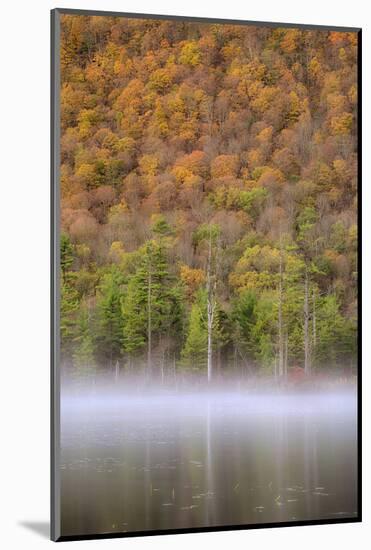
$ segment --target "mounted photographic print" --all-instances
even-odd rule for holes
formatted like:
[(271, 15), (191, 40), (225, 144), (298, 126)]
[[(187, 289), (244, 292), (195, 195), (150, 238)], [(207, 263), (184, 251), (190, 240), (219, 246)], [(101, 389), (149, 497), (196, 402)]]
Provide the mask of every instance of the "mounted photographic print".
[(360, 99), (361, 33), (359, 29), (56, 9), (52, 15), (52, 539), (62, 540), (360, 521), (360, 360), (358, 350), (358, 200), (360, 196)]

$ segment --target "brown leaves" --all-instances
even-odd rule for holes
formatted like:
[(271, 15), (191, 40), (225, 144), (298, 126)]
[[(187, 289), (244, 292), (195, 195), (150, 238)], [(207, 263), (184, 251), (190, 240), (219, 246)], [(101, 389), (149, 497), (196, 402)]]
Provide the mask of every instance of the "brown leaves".
[(238, 173), (239, 167), (239, 160), (237, 155), (224, 155), (226, 154), (217, 156), (212, 162), (211, 165), (211, 176), (214, 178), (219, 178), (223, 177), (228, 176), (236, 177)]
[(189, 297), (194, 296), (199, 287), (204, 284), (206, 279), (206, 275), (204, 270), (200, 269), (195, 269), (188, 266), (184, 264), (180, 264), (180, 277), (186, 288), (187, 294), (188, 292)]

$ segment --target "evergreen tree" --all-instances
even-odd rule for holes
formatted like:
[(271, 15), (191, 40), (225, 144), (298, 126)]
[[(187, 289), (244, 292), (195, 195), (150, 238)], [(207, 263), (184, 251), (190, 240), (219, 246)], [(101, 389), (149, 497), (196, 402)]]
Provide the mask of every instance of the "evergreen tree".
[(204, 370), (207, 365), (207, 347), (208, 343), (207, 332), (207, 328), (201, 305), (196, 301), (192, 306), (190, 314), (188, 330), (185, 343), (181, 353), (181, 364), (186, 368), (190, 370), (197, 371)]
[[(207, 311), (208, 299), (206, 290), (201, 289), (197, 292), (196, 299), (191, 308), (185, 342), (181, 354), (181, 364), (188, 369), (196, 371), (204, 370), (207, 366), (208, 358), (208, 328)], [(221, 309), (219, 303), (216, 303), (212, 327), (212, 354), (218, 353), (223, 347), (227, 340), (227, 336), (225, 332), (226, 319), (224, 313)]]
[(122, 312), (124, 320), (124, 349), (130, 356), (147, 346), (147, 372), (150, 373), (152, 369), (152, 355), (153, 347), (161, 335), (166, 335), (174, 331), (175, 327), (179, 326), (181, 311), (179, 289), (175, 283), (175, 279), (170, 273), (166, 253), (166, 244), (162, 238), (158, 240), (150, 240), (141, 248), (141, 261), (136, 271), (129, 281), (126, 296), (122, 304)]
[(70, 240), (69, 236), (64, 233), (62, 233), (60, 237), (60, 260), (61, 270), (63, 282), (65, 281), (67, 273), (73, 264), (74, 258), (73, 254), (74, 250), (73, 246)]
[(264, 370), (272, 374), (274, 371), (274, 363), (276, 356), (276, 347), (278, 327), (277, 322), (277, 291), (265, 291), (260, 296), (258, 300), (254, 311), (255, 315), (255, 322), (251, 332), (252, 344), (255, 358)]
[(74, 340), (74, 346), (73, 359), (75, 370), (75, 374), (80, 377), (85, 378), (92, 376), (95, 372), (94, 345), (91, 330), (91, 324), (90, 313), (87, 304), (82, 304), (76, 326), (76, 334)]
[(233, 323), (233, 341), (239, 352), (244, 354), (251, 355), (252, 351), (252, 332), (255, 321), (256, 323), (255, 314), (255, 310), (257, 301), (257, 297), (255, 292), (251, 290), (246, 290), (236, 297), (233, 304), (232, 315), (231, 315)]
[(154, 217), (152, 225), (152, 231), (154, 235), (160, 238), (163, 237), (167, 237), (172, 236), (173, 232), (170, 225), (168, 223), (163, 215), (158, 215)]
[(145, 302), (145, 289), (143, 284), (137, 273), (129, 279), (125, 296), (122, 300), (123, 332), (123, 344), (124, 350), (130, 357), (145, 346), (146, 340), (146, 325)]
[(357, 332), (355, 320), (346, 319), (341, 313), (338, 299), (334, 293), (320, 298), (318, 306), (317, 323), (317, 335), (316, 358), (319, 366), (326, 365), (330, 367), (334, 367), (343, 363), (347, 364), (356, 354)]
[(61, 353), (62, 361), (67, 361), (71, 359), (73, 343), (75, 337), (76, 327), (76, 316), (79, 306), (79, 301), (78, 294), (72, 285), (70, 279), (61, 282), (60, 316)]
[(108, 361), (110, 365), (121, 357), (123, 338), (123, 324), (121, 304), (121, 287), (123, 282), (121, 272), (114, 266), (109, 272), (104, 275), (98, 290), (97, 309), (97, 334), (96, 338), (97, 348), (100, 357), (104, 362)]

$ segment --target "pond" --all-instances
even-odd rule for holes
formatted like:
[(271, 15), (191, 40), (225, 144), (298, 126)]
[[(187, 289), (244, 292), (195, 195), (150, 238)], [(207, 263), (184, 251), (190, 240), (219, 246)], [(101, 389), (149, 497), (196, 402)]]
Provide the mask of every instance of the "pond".
[(294, 394), (205, 393), (174, 395), (144, 395), (128, 394), (69, 396), (62, 401), (61, 507), (62, 535), (72, 535), (176, 529), (355, 517), (357, 513), (357, 416), (356, 395), (351, 392), (342, 393)]

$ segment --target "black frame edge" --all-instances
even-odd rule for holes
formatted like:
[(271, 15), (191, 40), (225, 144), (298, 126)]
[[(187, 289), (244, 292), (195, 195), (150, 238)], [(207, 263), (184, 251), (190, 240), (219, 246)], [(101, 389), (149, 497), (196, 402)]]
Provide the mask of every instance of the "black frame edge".
[(357, 84), (358, 88), (357, 107), (357, 203), (357, 224), (359, 233), (357, 245), (358, 251), (357, 257), (358, 281), (358, 295), (357, 310), (358, 314), (357, 327), (358, 340), (357, 349), (357, 421), (358, 469), (357, 473), (358, 489), (358, 516), (362, 522), (363, 504), (362, 499), (363, 495), (362, 484), (362, 466), (363, 462), (362, 455), (362, 360), (362, 98), (363, 94), (362, 85), (362, 29), (359, 29), (357, 39)]
[(301, 28), (305, 30), (325, 30), (343, 32), (358, 32), (362, 29), (358, 27), (350, 27), (294, 23), (272, 22), (217, 18), (211, 18), (195, 16), (172, 15), (122, 12), (99, 10), (78, 9), (72, 8), (55, 8), (55, 11), (62, 15), (102, 16), (111, 17), (120, 17), (138, 19), (173, 20), (178, 20), (190, 22), (210, 24), (211, 23), (219, 24), (242, 25), (277, 28)]
[(60, 422), (59, 401), (60, 395), (59, 372), (59, 232), (59, 155), (60, 146), (59, 131), (60, 126), (59, 121), (60, 116), (59, 105), (60, 73), (59, 60), (60, 12), (56, 9), (51, 11), (51, 30), (50, 43), (51, 61), (50, 68), (51, 72), (50, 105), (50, 194), (51, 208), (50, 231), (50, 252), (51, 274), (50, 283), (51, 299), (50, 315), (51, 319), (50, 334), (50, 410), (51, 423), (50, 430), (50, 455), (51, 459), (50, 476), (50, 499), (51, 503), (50, 516), (50, 538), (54, 541), (60, 540), (61, 533), (60, 516), (60, 479), (59, 468)]
[(260, 529), (274, 528), (301, 527), (319, 525), (326, 525), (358, 523), (362, 521), (358, 516), (353, 518), (345, 518), (298, 521), (273, 523), (266, 523), (246, 525), (228, 525), (207, 527), (178, 529), (158, 530), (136, 531), (125, 533), (105, 533), (81, 535), (63, 535), (57, 539), (57, 542), (63, 542), (83, 540), (93, 540), (119, 538), (128, 538), (150, 536), (157, 536), (183, 534), (240, 531), (246, 531)]

